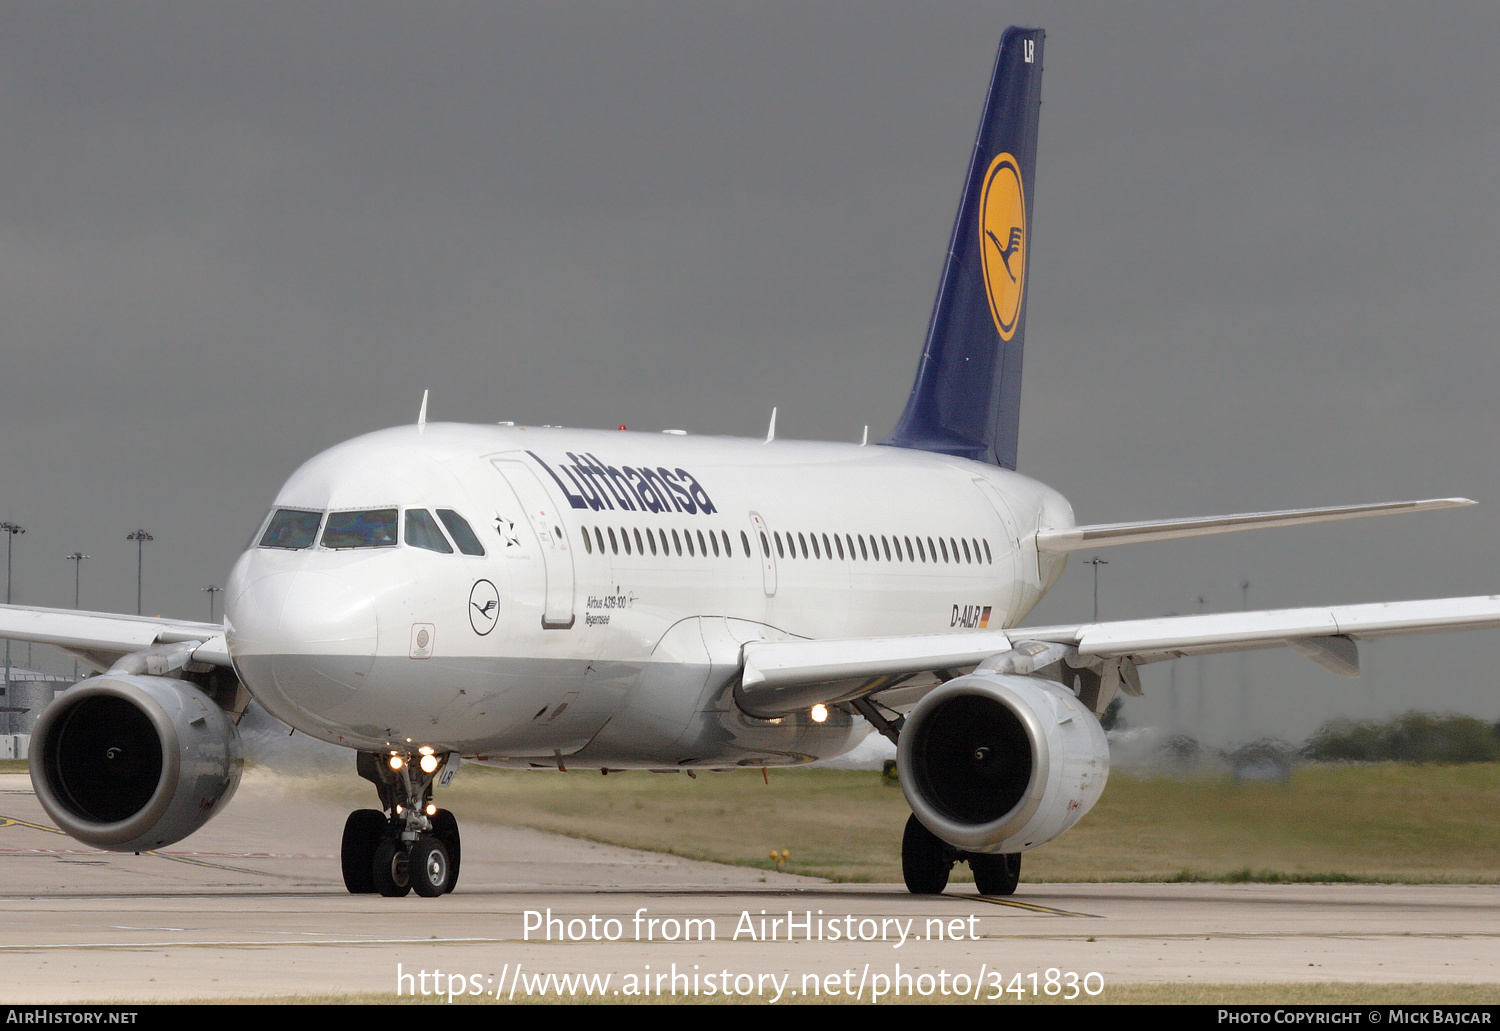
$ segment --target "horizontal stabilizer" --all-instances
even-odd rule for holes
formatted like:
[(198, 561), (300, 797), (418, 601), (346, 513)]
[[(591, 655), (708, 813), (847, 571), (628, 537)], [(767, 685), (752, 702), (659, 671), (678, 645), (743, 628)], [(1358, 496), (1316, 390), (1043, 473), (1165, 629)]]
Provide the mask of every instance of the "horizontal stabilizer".
[(1472, 505), (1473, 501), (1464, 497), (1421, 500), (1171, 519), (1164, 520), (1078, 526), (1067, 529), (1043, 530), (1037, 533), (1036, 544), (1039, 552), (1064, 553), (1082, 549), (1192, 537), (1264, 528), (1289, 526), (1390, 514), (1426, 511)]

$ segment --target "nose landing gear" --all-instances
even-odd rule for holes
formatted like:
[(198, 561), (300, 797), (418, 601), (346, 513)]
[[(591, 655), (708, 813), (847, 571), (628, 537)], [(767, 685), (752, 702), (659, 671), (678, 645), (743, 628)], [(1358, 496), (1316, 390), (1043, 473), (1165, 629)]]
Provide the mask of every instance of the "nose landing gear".
[(414, 889), (422, 897), (436, 897), (453, 890), (458, 879), (461, 844), (457, 822), (450, 811), (436, 808), (431, 801), (433, 780), (448, 759), (445, 755), (429, 772), (420, 769), (420, 756), (360, 752), (357, 761), (358, 773), (375, 785), (385, 810), (356, 810), (346, 820), (341, 850), (341, 866), (346, 887), (351, 894), (379, 894), (389, 897), (402, 897)]

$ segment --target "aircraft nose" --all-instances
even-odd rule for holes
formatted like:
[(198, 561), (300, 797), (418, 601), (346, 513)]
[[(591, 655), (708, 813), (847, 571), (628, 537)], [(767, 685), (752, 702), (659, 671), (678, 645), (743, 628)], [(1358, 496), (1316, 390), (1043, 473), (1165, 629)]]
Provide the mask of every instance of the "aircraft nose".
[[(374, 662), (377, 636), (376, 608), (366, 592), (340, 577), (325, 572), (287, 571), (252, 579), (230, 601), (226, 608), (231, 652), (252, 693), (271, 695), (309, 714), (329, 714), (361, 687)], [(277, 707), (269, 696), (260, 698), (274, 713)]]

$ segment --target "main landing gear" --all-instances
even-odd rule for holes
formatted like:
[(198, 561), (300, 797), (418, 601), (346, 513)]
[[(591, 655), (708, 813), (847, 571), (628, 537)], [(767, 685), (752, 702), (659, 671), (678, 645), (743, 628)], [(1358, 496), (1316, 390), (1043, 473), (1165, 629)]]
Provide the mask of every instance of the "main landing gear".
[[(1020, 876), (1021, 854), (989, 854), (964, 852), (937, 837), (913, 815), (909, 816), (903, 835), (902, 850), (903, 880), (912, 894), (941, 894), (946, 887), (953, 865), (957, 862), (968, 862), (978, 891), (981, 895), (1008, 896), (1016, 891)], [(889, 720), (872, 700), (866, 697), (854, 700), (851, 706), (893, 744), (898, 745), (906, 717), (898, 714)]]
[(349, 893), (401, 897), (414, 889), (422, 897), (436, 897), (453, 890), (457, 882), (461, 856), (461, 842), (457, 823), (451, 812), (436, 807), (431, 801), (433, 780), (445, 761), (426, 753), (413, 755), (360, 752), (356, 761), (359, 774), (376, 786), (384, 811), (369, 809), (353, 811), (346, 821), (341, 848), (341, 861), (344, 880)]
[(917, 894), (941, 894), (946, 886), (954, 862), (967, 862), (973, 874), (977, 890), (981, 895), (1006, 896), (1014, 893), (1019, 882), (1021, 854), (987, 854), (963, 852), (937, 837), (913, 815), (908, 818), (903, 837), (902, 850), (903, 879), (910, 892)]

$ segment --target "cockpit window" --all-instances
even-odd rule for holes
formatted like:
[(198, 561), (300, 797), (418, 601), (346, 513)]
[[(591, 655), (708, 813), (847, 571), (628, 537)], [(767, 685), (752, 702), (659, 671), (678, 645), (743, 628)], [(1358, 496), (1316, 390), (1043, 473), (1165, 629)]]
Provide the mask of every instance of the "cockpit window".
[(451, 554), (454, 550), (442, 533), (432, 515), (425, 509), (407, 509), (405, 515), (405, 542), (410, 546), (444, 554)]
[(335, 512), (330, 514), (322, 538), (324, 548), (341, 549), (393, 547), (397, 544), (397, 510), (393, 508), (358, 512)]
[(323, 513), (283, 509), (275, 512), (259, 542), (259, 547), (295, 550), (310, 548), (317, 538), (317, 533)]
[(466, 520), (454, 510), (438, 509), (437, 514), (462, 553), (466, 555), (481, 556), (485, 555), (485, 550)]

